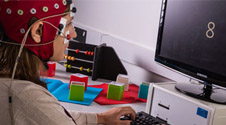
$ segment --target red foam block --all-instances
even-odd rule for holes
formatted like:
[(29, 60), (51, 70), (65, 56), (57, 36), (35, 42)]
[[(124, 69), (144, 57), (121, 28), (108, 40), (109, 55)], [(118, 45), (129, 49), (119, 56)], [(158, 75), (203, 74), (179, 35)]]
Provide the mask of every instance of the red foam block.
[(148, 100), (144, 99), (138, 98), (139, 86), (135, 85), (136, 84), (131, 84), (129, 85), (129, 89), (128, 91), (124, 91), (123, 99), (119, 101), (118, 100), (114, 100), (106, 98), (107, 94), (108, 84), (104, 83), (100, 85), (89, 85), (89, 87), (99, 88), (103, 88), (102, 92), (98, 95), (94, 101), (99, 104), (101, 105), (105, 105), (120, 104), (124, 104), (136, 102), (145, 102)]
[(56, 64), (56, 62), (47, 62), (49, 69), (48, 70), (44, 72), (45, 71), (40, 70), (40, 74), (44, 76), (53, 77), (55, 76)]
[(88, 76), (78, 73), (74, 73), (76, 74), (71, 74), (69, 84), (69, 88), (70, 90), (71, 81), (73, 81), (84, 82), (85, 84), (85, 92), (87, 90), (88, 78)]

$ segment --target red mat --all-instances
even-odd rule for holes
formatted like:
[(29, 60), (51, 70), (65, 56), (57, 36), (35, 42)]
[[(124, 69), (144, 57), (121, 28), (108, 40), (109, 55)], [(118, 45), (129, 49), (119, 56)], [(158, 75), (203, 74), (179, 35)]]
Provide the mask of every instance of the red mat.
[(130, 84), (129, 87), (129, 91), (124, 91), (123, 99), (119, 101), (118, 100), (114, 100), (106, 98), (107, 94), (108, 84), (104, 83), (100, 85), (88, 85), (88, 86), (96, 88), (103, 88), (102, 92), (98, 95), (94, 101), (99, 104), (102, 105), (120, 104), (124, 104), (136, 102), (145, 102), (148, 100), (144, 99), (138, 98), (139, 86), (138, 86), (134, 84)]

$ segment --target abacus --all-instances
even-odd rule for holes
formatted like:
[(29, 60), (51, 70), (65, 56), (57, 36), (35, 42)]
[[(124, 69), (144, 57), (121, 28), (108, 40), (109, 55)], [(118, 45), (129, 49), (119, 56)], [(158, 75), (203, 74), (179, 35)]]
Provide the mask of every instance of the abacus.
[(69, 46), (67, 49), (68, 53), (69, 54), (65, 55), (65, 60), (66, 58), (67, 62), (65, 62), (66, 71), (68, 72), (77, 73), (81, 73), (87, 75), (92, 76), (92, 80), (96, 80), (97, 78), (101, 78), (111, 80), (116, 80), (118, 74), (123, 74), (127, 75), (127, 71), (126, 70), (122, 64), (116, 53), (112, 47), (106, 46), (106, 44), (99, 45), (95, 45), (80, 43), (72, 41), (69, 42)]
[(92, 68), (93, 68), (94, 58), (94, 52), (95, 46), (93, 45), (86, 44), (82, 43), (78, 43), (73, 41), (70, 41), (69, 46), (67, 49), (68, 53), (69, 54), (65, 55), (65, 59), (68, 61), (65, 64), (66, 70), (67, 72), (80, 73), (91, 76), (93, 71)]

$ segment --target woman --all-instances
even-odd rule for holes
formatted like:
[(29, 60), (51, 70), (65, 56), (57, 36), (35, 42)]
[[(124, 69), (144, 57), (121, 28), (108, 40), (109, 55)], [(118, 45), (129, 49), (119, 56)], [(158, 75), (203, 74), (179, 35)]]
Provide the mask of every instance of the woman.
[(108, 111), (101, 113), (94, 113), (72, 112), (68, 113), (59, 103), (54, 96), (49, 93), (46, 88), (46, 84), (40, 81), (39, 69), (45, 69), (46, 62), (50, 60), (53, 61), (59, 61), (63, 59), (65, 49), (68, 45), (68, 40), (77, 36), (71, 23), (75, 9), (70, 3), (70, 1), (62, 0), (47, 0), (43, 1), (33, 0), (0, 0), (0, 77), (1, 82), (0, 85), (0, 124), (24, 124), (22, 125), (30, 124), (49, 124), (47, 125), (57, 124), (61, 125), (74, 124), (82, 125), (87, 124), (110, 124), (114, 125), (121, 124), (130, 124), (131, 121), (121, 121), (119, 116), (126, 115), (131, 115), (133, 120), (135, 117), (135, 111), (130, 107), (124, 107), (114, 108)]

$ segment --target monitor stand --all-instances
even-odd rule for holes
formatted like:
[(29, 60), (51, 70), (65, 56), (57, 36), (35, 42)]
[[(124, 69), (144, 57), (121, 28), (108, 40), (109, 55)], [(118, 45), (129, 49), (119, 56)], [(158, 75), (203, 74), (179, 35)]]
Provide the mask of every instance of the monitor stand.
[(226, 90), (219, 87), (211, 86), (213, 85), (205, 82), (204, 84), (200, 84), (190, 83), (192, 84), (184, 83), (177, 83), (175, 87), (176, 89), (185, 94), (196, 98), (210, 102), (221, 104), (225, 104), (226, 106)]

